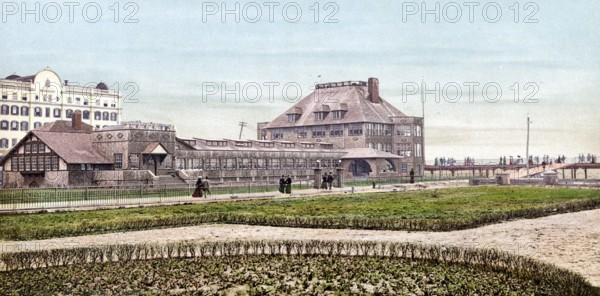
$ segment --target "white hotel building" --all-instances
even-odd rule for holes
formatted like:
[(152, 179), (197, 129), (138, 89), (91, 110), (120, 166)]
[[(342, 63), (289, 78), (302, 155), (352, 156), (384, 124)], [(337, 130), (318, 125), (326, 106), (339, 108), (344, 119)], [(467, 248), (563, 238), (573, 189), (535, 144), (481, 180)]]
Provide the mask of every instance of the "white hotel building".
[(69, 85), (68, 80), (61, 80), (58, 74), (47, 67), (34, 75), (22, 76), (14, 74), (0, 80), (0, 157), (3, 155), (30, 131), (39, 127), (48, 122), (53, 122), (57, 120), (70, 120), (74, 111), (81, 111), (83, 121), (97, 128), (120, 123), (122, 114), (121, 101), (121, 96), (118, 91), (110, 90), (104, 82), (92, 85)]

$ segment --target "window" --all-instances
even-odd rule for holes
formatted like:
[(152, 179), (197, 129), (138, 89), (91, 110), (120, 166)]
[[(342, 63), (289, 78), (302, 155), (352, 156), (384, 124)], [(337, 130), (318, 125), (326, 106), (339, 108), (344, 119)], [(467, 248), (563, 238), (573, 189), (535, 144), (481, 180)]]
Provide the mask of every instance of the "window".
[(90, 112), (88, 111), (83, 111), (82, 115), (83, 119), (89, 119), (90, 115)]
[(84, 101), (83, 105), (85, 106), (89, 105), (89, 100), (88, 99), (84, 99)]
[(29, 123), (26, 121), (22, 121), (20, 124), (20, 130), (23, 131), (28, 131), (29, 127)]
[(100, 111), (96, 111), (95, 113), (94, 111), (94, 119), (97, 120), (101, 120), (101, 113)]
[(362, 124), (351, 124), (349, 127), (349, 133), (348, 131), (349, 136), (359, 136), (363, 134), (363, 131)]
[(122, 154), (120, 153), (115, 153), (114, 156), (114, 168), (117, 169), (122, 169), (123, 167), (123, 163)]
[(8, 95), (6, 94), (2, 94), (2, 100), (7, 100), (8, 99)]
[(227, 142), (225, 141), (206, 141), (206, 145), (209, 146), (227, 146)]
[(421, 137), (421, 127), (420, 125), (416, 125), (415, 128), (415, 134), (417, 137)]
[(53, 111), (53, 116), (56, 118), (60, 118), (61, 116), (61, 109), (57, 108), (56, 107)]
[(110, 114), (110, 120), (113, 121), (117, 121), (117, 113), (113, 112), (111, 113)]
[(321, 121), (325, 119), (326, 115), (326, 113), (324, 112), (315, 112), (315, 120), (317, 121)]
[(325, 137), (326, 135), (326, 130), (325, 126), (314, 126), (312, 129), (312, 137), (314, 138), (318, 138)]
[(135, 170), (139, 169), (139, 154), (130, 154), (129, 157), (129, 169)]
[(334, 125), (331, 130), (330, 132), (330, 136), (333, 137), (343, 137), (344, 135), (344, 126), (342, 125)]
[(282, 143), (282, 147), (285, 148), (294, 148), (295, 146), (295, 144), (293, 143)]
[(42, 143), (38, 143), (38, 153), (44, 153), (45, 151), (45, 145)]
[(19, 113), (19, 107), (17, 106), (11, 106), (11, 114), (14, 115), (18, 115)]
[(416, 144), (415, 145), (415, 151), (416, 157), (421, 157), (422, 153), (421, 149), (421, 145), (422, 144), (418, 143)]
[(403, 174), (406, 174), (408, 171), (407, 167), (408, 167), (406, 163), (402, 163), (401, 165), (401, 169)]
[(3, 115), (8, 115), (9, 113), (9, 106), (7, 105), (2, 105), (1, 107), (1, 111), (0, 113)]
[(46, 156), (44, 162), (45, 170), (52, 170), (52, 160), (51, 156)]
[(392, 149), (392, 145), (390, 144), (385, 144), (384, 151), (390, 153), (391, 153)]
[(335, 111), (333, 111), (332, 114), (333, 119), (335, 120), (339, 119), (343, 119), (343, 118), (345, 111), (339, 110)]
[(72, 118), (73, 112), (73, 110), (69, 109), (67, 109), (66, 112), (66, 118)]
[(407, 125), (402, 125), (401, 127), (400, 125), (397, 131), (397, 135), (400, 136), (411, 136), (411, 126)]
[(59, 168), (59, 163), (58, 156), (52, 156), (52, 170), (58, 170)]
[(17, 121), (11, 121), (11, 124), (10, 129), (15, 131), (19, 129), (19, 122)]
[(4, 120), (2, 121), (0, 121), (0, 130), (8, 130), (9, 126), (9, 125), (8, 121)]
[(50, 108), (46, 108), (45, 111), (45, 117), (47, 117), (47, 118), (51, 116), (51, 110)]
[(25, 153), (30, 153), (32, 152), (32, 148), (31, 144), (26, 144), (25, 143), (24, 148)]
[(41, 122), (35, 122), (34, 125), (34, 129), (36, 129), (40, 127), (41, 127), (42, 123), (41, 125)]
[(272, 159), (271, 162), (271, 169), (280, 169), (280, 160), (278, 159)]
[(261, 142), (259, 146), (269, 148), (274, 147), (274, 143), (266, 142)]
[(102, 120), (107, 121), (109, 120), (109, 112), (103, 112), (102, 115)]
[(287, 114), (288, 122), (291, 123), (295, 123), (297, 120), (299, 116), (296, 114)]
[(0, 148), (8, 148), (9, 146), (9, 142), (7, 138), (3, 138), (1, 139), (0, 140)]
[(411, 144), (405, 143), (398, 145), (398, 149), (397, 154), (402, 157), (410, 157), (412, 154)]
[(38, 107), (34, 108), (34, 116), (37, 117), (41, 117), (42, 115), (42, 108)]
[(304, 143), (302, 144), (303, 148), (314, 148), (315, 146), (314, 144), (310, 143)]
[(23, 96), (22, 97), (22, 101), (27, 101), (27, 96), (25, 95)]
[(29, 114), (29, 108), (25, 106), (22, 106), (21, 109), (21, 116), (28, 116)]
[(387, 125), (375, 123), (366, 123), (366, 135), (373, 136), (381, 136), (385, 135), (385, 132), (384, 131)]
[(278, 129), (272, 131), (272, 139), (275, 140), (279, 139), (283, 139), (283, 130), (279, 129)]
[(306, 138), (307, 136), (307, 131), (305, 130), (301, 130), (303, 131), (299, 131), (297, 134), (297, 137), (300, 138)]

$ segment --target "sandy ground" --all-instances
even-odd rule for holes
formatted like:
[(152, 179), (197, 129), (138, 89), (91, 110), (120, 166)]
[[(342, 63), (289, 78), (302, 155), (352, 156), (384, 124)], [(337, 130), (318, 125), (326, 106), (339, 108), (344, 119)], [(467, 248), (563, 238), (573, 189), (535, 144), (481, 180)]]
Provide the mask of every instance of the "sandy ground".
[(582, 212), (556, 215), (537, 219), (512, 221), (473, 229), (440, 233), (428, 232), (308, 229), (238, 225), (211, 225), (96, 235), (21, 242), (0, 242), (0, 252), (7, 252), (36, 249), (59, 248), (111, 244), (160, 243), (188, 240), (216, 241), (223, 240), (311, 239), (326, 240), (360, 240), (402, 242), (418, 242), (432, 244), (450, 244), (470, 247), (487, 248), (495, 248), (549, 262), (582, 274), (595, 286), (600, 286), (600, 209)]

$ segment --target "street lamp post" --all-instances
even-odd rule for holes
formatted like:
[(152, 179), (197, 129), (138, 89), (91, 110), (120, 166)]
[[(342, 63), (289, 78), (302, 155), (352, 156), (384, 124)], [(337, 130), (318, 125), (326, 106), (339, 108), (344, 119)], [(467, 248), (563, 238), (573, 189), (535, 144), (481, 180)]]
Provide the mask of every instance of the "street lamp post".
[(529, 177), (529, 144), (530, 124), (532, 123), (529, 116), (529, 112), (527, 115), (527, 133), (526, 152), (526, 169), (527, 175), (525, 176)]

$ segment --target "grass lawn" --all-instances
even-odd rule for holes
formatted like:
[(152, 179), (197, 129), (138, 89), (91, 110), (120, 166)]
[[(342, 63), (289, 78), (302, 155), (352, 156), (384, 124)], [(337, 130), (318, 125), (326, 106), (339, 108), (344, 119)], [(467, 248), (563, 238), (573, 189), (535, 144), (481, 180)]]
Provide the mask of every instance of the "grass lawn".
[(119, 231), (126, 231), (165, 227), (174, 227), (207, 223), (227, 223), (320, 228), (347, 228), (446, 231), (456, 229), (463, 229), (518, 218), (531, 218), (566, 212), (600, 207), (600, 190), (556, 188), (524, 187), (502, 187), (490, 186), (399, 192), (336, 195), (289, 199), (250, 201), (237, 201), (203, 204), (110, 210), (0, 216), (0, 240), (24, 240)]

